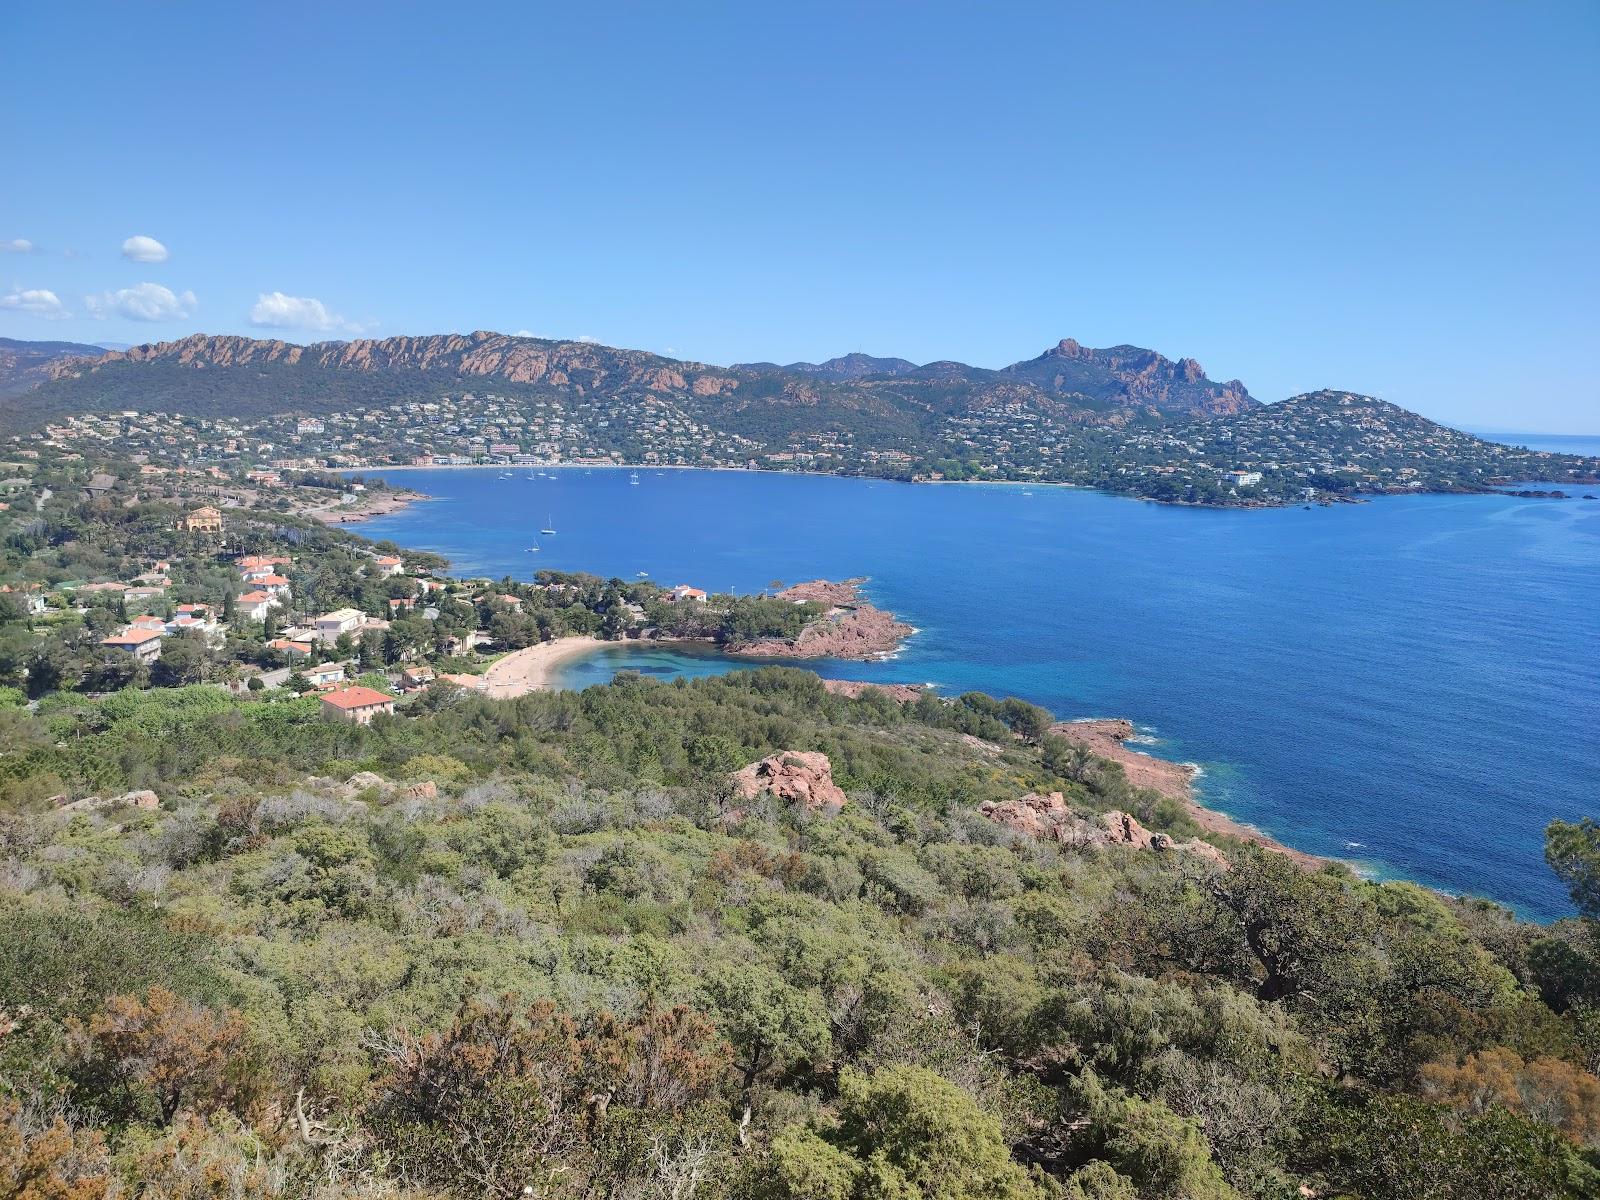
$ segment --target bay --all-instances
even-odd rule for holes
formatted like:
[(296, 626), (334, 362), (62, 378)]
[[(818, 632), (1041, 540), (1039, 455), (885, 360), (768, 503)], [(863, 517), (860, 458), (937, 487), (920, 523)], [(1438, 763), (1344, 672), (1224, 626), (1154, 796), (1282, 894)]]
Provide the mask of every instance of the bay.
[[(1319, 509), (1223, 510), (1167, 507), (1075, 489), (994, 485), (920, 485), (784, 474), (646, 469), (633, 486), (625, 469), (548, 468), (543, 476), (486, 469), (391, 471), (387, 477), (435, 498), (359, 527), (366, 535), (448, 555), (457, 574), (529, 578), (541, 567), (751, 592), (778, 580), (868, 575), (867, 594), (920, 630), (891, 662), (808, 664), (829, 677), (936, 684), (946, 694), (975, 689), (1032, 700), (1065, 717), (1127, 715), (1142, 727), (1151, 753), (1200, 764), (1199, 799), (1304, 850), (1347, 859), (1376, 877), (1403, 877), (1450, 892), (1484, 895), (1544, 920), (1570, 911), (1564, 891), (1542, 863), (1543, 826), (1595, 811), (1600, 740), (1600, 502), (1524, 500), (1506, 496), (1405, 496)], [(580, 688), (630, 668), (659, 677), (706, 674), (750, 665), (718, 656), (627, 646), (572, 663), (561, 683)]]

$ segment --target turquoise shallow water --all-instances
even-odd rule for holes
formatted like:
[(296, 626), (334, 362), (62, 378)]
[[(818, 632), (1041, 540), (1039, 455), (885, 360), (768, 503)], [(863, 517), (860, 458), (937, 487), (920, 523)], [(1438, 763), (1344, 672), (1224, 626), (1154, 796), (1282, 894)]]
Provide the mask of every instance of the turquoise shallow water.
[[(458, 573), (526, 577), (543, 566), (748, 592), (778, 580), (870, 575), (869, 595), (920, 628), (900, 657), (884, 664), (815, 664), (826, 675), (1016, 694), (1065, 716), (1128, 715), (1150, 734), (1152, 753), (1202, 764), (1201, 799), (1306, 850), (1353, 859), (1370, 872), (1492, 897), (1540, 919), (1567, 913), (1566, 896), (1542, 863), (1543, 825), (1600, 808), (1600, 501), (1525, 501), (1501, 496), (1416, 496), (1329, 508), (1240, 511), (1171, 508), (1071, 489), (906, 485), (860, 480), (735, 472), (643, 471), (633, 487), (626, 471), (567, 468), (533, 480), (488, 469), (396, 472), (390, 477), (438, 498), (362, 527), (365, 534), (447, 554)], [(736, 669), (726, 658), (627, 648), (573, 664), (562, 682), (583, 687), (626, 667), (665, 677)], [(525, 552), (548, 517), (559, 531), (537, 555)]]

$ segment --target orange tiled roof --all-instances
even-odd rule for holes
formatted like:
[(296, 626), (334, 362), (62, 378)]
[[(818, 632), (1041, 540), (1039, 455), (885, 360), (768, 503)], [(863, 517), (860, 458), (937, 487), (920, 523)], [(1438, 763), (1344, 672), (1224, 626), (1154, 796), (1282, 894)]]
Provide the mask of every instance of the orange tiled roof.
[(163, 636), (162, 631), (154, 629), (132, 628), (120, 633), (101, 640), (103, 645), (140, 645)]
[(325, 702), (345, 710), (369, 707), (381, 704), (392, 704), (395, 697), (365, 686), (356, 685), (325, 694), (320, 698)]

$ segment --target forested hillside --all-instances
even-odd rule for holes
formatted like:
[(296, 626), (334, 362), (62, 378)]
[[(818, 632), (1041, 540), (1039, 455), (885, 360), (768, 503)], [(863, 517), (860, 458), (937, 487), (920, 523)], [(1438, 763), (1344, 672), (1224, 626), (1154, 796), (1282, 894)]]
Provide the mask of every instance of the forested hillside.
[(105, 352), (98, 347), (79, 343), (51, 341), (24, 341), (0, 337), (0, 397), (16, 396), (37, 387), (50, 378), (49, 365), (61, 359), (86, 356), (97, 357)]

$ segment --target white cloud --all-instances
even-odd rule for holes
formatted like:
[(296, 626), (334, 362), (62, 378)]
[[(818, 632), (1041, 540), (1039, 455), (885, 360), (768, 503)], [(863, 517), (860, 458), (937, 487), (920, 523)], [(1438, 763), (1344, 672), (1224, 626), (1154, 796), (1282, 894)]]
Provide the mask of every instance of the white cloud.
[(540, 336), (527, 329), (521, 329), (509, 336), (524, 338), (536, 338)]
[(169, 257), (169, 251), (162, 243), (146, 235), (136, 235), (126, 239), (122, 245), (121, 252), (124, 258), (137, 263), (164, 263)]
[(91, 315), (100, 319), (117, 316), (132, 320), (151, 322), (182, 319), (186, 319), (198, 302), (192, 290), (178, 294), (159, 284), (147, 282), (130, 287), (87, 297), (85, 303)]
[(71, 315), (54, 292), (46, 289), (13, 290), (0, 296), (0, 309), (19, 312), (47, 319), (64, 319)]
[(580, 343), (595, 344), (600, 344), (600, 339), (594, 335), (584, 334), (580, 334), (575, 340)]
[(0, 252), (6, 252), (26, 254), (35, 252), (36, 247), (30, 240), (23, 238), (15, 238), (0, 243)]
[(341, 332), (360, 333), (372, 327), (373, 322), (355, 322), (331, 311), (317, 298), (291, 296), (279, 291), (259, 294), (257, 303), (251, 308), (250, 319), (254, 325), (285, 329), (301, 329), (322, 332)]

